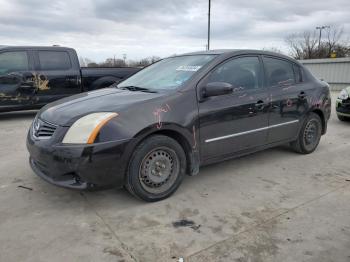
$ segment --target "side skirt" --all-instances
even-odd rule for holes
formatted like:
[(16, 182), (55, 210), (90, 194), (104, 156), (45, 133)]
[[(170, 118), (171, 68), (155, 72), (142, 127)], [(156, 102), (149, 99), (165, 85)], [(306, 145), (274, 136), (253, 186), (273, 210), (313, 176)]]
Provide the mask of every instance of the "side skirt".
[(257, 147), (239, 151), (232, 154), (225, 155), (221, 155), (217, 157), (207, 159), (203, 161), (200, 165), (200, 166), (204, 166), (208, 165), (225, 161), (231, 159), (237, 158), (248, 155), (265, 150), (271, 148), (283, 145), (285, 145), (293, 141), (293, 139), (289, 139), (291, 140), (285, 140), (265, 145)]

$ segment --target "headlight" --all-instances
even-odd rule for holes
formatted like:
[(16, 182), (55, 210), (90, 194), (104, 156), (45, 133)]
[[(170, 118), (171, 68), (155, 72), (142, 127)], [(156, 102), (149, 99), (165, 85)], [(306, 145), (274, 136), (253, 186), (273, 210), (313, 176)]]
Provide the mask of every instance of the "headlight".
[(76, 121), (69, 129), (64, 138), (62, 142), (65, 143), (92, 144), (93, 144), (99, 132), (104, 125), (110, 120), (118, 115), (117, 113), (107, 112), (103, 112), (99, 113), (92, 113), (81, 118)]
[(346, 89), (343, 89), (340, 93), (338, 98), (342, 100), (345, 100), (349, 98), (349, 95)]

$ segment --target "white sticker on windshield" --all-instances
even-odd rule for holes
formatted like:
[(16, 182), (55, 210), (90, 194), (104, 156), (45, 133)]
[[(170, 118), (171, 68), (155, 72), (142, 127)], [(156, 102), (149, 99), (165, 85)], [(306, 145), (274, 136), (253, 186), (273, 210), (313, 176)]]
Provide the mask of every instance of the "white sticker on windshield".
[(183, 66), (179, 66), (176, 70), (177, 71), (190, 71), (194, 72), (198, 71), (201, 67), (202, 66), (192, 66), (187, 65)]

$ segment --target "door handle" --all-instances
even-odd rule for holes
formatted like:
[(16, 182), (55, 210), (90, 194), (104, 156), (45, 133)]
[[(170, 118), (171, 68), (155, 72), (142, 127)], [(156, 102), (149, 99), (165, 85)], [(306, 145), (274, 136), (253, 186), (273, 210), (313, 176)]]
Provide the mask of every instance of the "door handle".
[(299, 93), (298, 98), (302, 100), (304, 100), (307, 96), (305, 92), (303, 91)]

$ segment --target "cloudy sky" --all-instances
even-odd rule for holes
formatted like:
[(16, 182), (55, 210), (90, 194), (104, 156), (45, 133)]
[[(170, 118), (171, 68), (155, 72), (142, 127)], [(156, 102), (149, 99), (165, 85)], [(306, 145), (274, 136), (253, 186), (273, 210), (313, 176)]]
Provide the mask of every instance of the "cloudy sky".
[[(153, 55), (164, 57), (172, 54), (205, 49), (207, 24), (207, 0), (55, 0), (51, 1), (37, 0), (0, 0), (0, 45), (50, 45), (57, 44), (76, 48), (80, 56), (91, 58), (96, 61), (101, 61), (114, 55), (121, 58), (124, 53), (131, 59), (137, 59)], [(212, 40), (211, 45), (212, 49), (225, 48), (253, 48), (257, 49), (275, 47), (283, 51), (289, 52), (282, 38), (291, 33), (312, 30), (318, 25), (327, 25), (344, 27), (346, 38), (350, 39), (350, 0), (295, 0), (291, 1), (281, 0), (263, 0), (259, 1), (235, 0), (212, 0)]]

